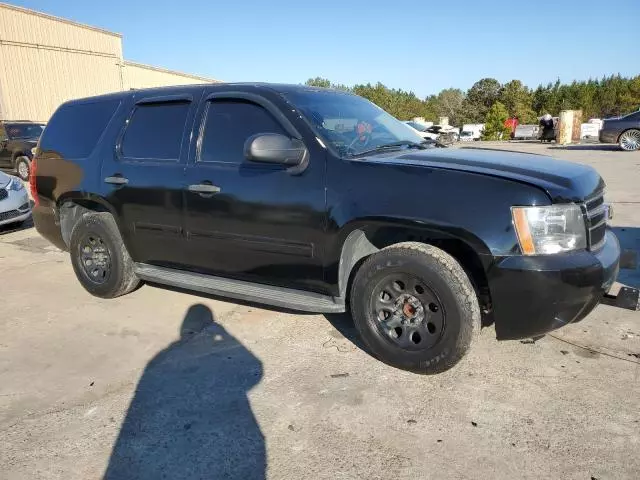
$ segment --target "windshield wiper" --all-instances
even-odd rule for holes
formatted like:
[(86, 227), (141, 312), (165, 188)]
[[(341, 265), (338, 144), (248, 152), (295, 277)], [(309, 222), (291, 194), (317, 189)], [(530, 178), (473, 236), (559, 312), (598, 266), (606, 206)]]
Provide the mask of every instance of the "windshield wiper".
[(352, 158), (363, 156), (374, 153), (377, 153), (405, 146), (409, 148), (413, 148), (424, 149), (429, 142), (422, 142), (418, 143), (413, 141), (404, 140), (381, 145), (371, 149), (356, 153), (348, 154)]

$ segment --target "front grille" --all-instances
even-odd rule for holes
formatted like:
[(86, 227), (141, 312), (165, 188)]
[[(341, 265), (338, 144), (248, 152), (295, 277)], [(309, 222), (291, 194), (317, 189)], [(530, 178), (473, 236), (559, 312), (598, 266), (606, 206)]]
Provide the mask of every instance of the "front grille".
[(594, 251), (602, 247), (605, 239), (607, 216), (608, 214), (606, 206), (604, 202), (604, 192), (599, 192), (599, 193), (587, 199), (585, 203), (589, 245), (590, 250)]
[(0, 200), (3, 200), (7, 198), (8, 196), (8, 191), (6, 189), (2, 188), (0, 188)]
[(13, 210), (5, 212), (0, 212), (0, 222), (3, 221), (18, 217), (19, 216), (23, 214), (18, 211), (19, 210)]

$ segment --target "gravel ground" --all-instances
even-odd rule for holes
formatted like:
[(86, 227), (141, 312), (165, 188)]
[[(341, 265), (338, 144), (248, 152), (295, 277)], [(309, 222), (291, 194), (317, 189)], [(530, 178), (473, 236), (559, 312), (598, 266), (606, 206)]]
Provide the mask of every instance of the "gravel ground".
[[(396, 370), (375, 360), (361, 349), (349, 320), (343, 316), (296, 315), (215, 300), (146, 286), (120, 299), (105, 301), (90, 297), (76, 281), (67, 255), (50, 246), (28, 226), (20, 230), (0, 230), (0, 273), (3, 280), (3, 313), (0, 318), (0, 479), (146, 479), (229, 478), (310, 479), (487, 478), (640, 479), (640, 314), (600, 305), (587, 319), (534, 342), (496, 342), (493, 328), (485, 328), (467, 358), (453, 370), (428, 378)], [(634, 252), (640, 250), (640, 153), (626, 153), (605, 146), (585, 145), (565, 148), (522, 142), (478, 146), (541, 153), (593, 165), (605, 178), (616, 215), (613, 224), (629, 256), (620, 281), (640, 287), (640, 276)]]

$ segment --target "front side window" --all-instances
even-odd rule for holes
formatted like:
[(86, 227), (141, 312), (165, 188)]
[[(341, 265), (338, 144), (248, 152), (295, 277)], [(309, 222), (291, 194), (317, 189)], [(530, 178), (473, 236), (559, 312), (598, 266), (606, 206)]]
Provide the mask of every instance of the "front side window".
[(191, 102), (163, 102), (137, 105), (130, 119), (121, 142), (121, 153), (123, 157), (139, 159), (164, 160), (176, 160), (180, 159), (180, 153), (184, 129)]
[(244, 159), (244, 146), (247, 139), (254, 135), (262, 133), (275, 133), (287, 135), (286, 131), (266, 109), (254, 103), (238, 100), (219, 100), (210, 102), (207, 112), (203, 134), (199, 161), (207, 162), (242, 163)]
[(284, 93), (283, 96), (303, 114), (324, 140), (332, 144), (341, 155), (348, 156), (370, 151), (382, 146), (400, 142), (419, 144), (425, 140), (411, 128), (366, 99), (352, 94), (335, 91), (311, 90), (298, 90)]

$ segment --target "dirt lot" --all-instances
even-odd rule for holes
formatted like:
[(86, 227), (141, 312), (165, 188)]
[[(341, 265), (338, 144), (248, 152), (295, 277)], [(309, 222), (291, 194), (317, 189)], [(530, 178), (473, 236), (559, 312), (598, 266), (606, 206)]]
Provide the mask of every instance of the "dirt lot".
[[(585, 320), (535, 342), (496, 342), (493, 328), (486, 328), (468, 358), (452, 371), (429, 378), (399, 371), (374, 360), (360, 348), (351, 325), (343, 316), (295, 315), (209, 299), (146, 286), (118, 300), (104, 301), (89, 296), (76, 281), (67, 255), (46, 244), (32, 228), (0, 231), (0, 269), (3, 286), (0, 349), (0, 479), (14, 479), (238, 478), (303, 479), (491, 478), (640, 479), (640, 314), (601, 305)], [(510, 143), (497, 147), (546, 154), (595, 166), (608, 182), (608, 200), (616, 206), (614, 224), (625, 249), (640, 250), (640, 154), (589, 145), (563, 149), (528, 143)], [(619, 280), (640, 287), (640, 273), (631, 254)]]

